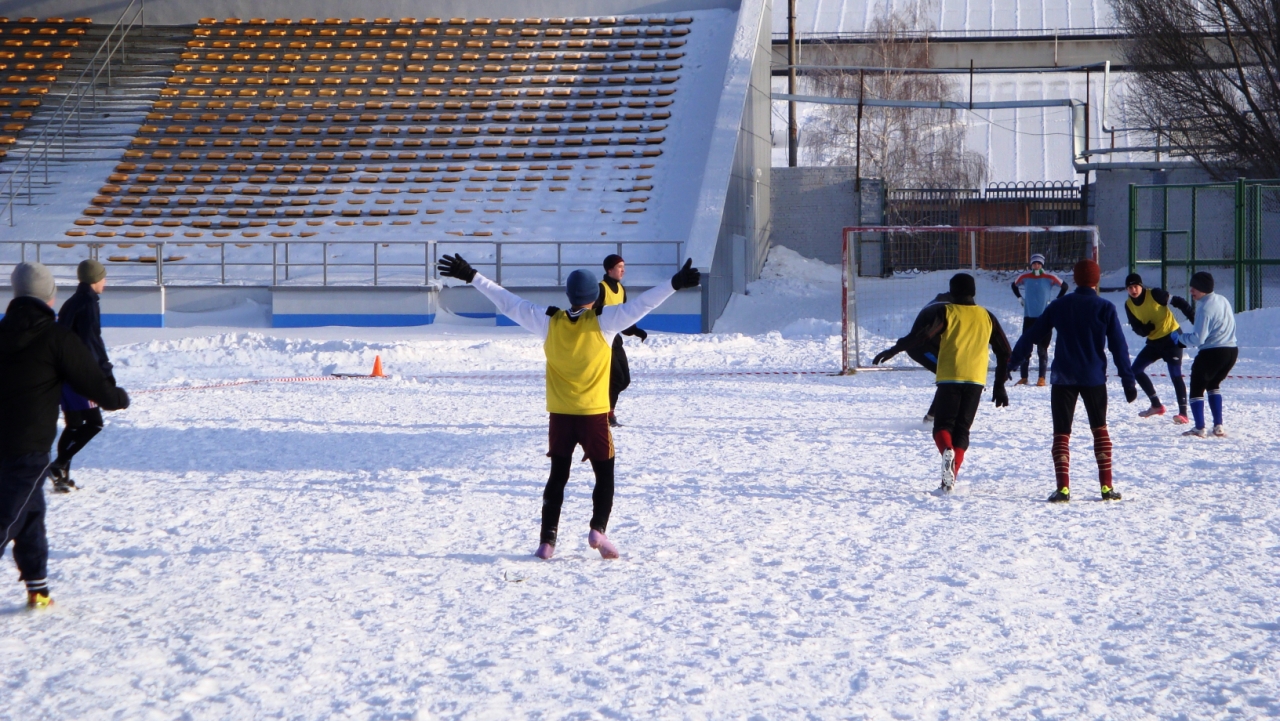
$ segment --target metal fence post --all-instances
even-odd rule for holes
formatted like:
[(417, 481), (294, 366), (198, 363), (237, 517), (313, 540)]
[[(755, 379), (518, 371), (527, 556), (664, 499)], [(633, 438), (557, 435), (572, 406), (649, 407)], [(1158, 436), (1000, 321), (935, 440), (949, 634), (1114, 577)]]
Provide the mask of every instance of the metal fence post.
[(495, 245), (495, 282), (500, 285), (502, 284), (502, 243), (498, 241)]
[(328, 284), (328, 253), (327, 251), (329, 243), (327, 241), (322, 243), (322, 248), (323, 258), (322, 262), (323, 268), (322, 285), (327, 286)]
[(156, 264), (157, 286), (163, 287), (164, 283), (163, 271), (164, 255), (164, 247), (165, 243), (162, 241), (156, 242)]
[(373, 246), (373, 283), (375, 287), (379, 285), (379, 253), (380, 243), (375, 242)]
[(1236, 179), (1235, 188), (1235, 259), (1234, 276), (1235, 283), (1234, 296), (1234, 309), (1236, 313), (1243, 312), (1245, 308), (1245, 264), (1245, 235), (1247, 218), (1245, 202), (1246, 185), (1244, 178)]

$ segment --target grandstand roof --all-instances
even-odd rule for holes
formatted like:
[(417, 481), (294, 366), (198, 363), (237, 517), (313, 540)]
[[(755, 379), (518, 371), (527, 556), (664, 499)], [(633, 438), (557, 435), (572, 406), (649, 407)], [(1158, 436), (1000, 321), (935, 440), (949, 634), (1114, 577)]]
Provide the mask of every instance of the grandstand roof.
[[(1072, 2), (1048, 2), (1044, 0), (937, 0), (921, 19), (920, 26), (947, 32), (985, 33), (1019, 31), (1085, 31), (1097, 28), (1109, 28), (1115, 24), (1113, 14), (1106, 0), (1076, 0)], [(797, 3), (797, 31), (805, 34), (852, 33), (866, 32), (874, 18), (883, 13), (886, 5), (895, 10), (919, 4), (910, 0), (807, 0)], [(787, 2), (778, 0), (773, 5), (773, 28), (775, 35), (787, 30)]]

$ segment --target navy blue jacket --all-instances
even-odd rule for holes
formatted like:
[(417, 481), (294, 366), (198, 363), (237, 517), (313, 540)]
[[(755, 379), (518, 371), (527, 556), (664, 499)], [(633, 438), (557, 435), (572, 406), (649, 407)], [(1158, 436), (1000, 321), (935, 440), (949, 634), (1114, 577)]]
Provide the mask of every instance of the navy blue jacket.
[(57, 317), (57, 323), (73, 332), (86, 346), (104, 374), (114, 383), (113, 366), (110, 361), (101, 334), (99, 295), (87, 284), (82, 282), (72, 296), (62, 306)]
[(1052, 302), (1034, 324), (1021, 335), (1014, 348), (1008, 364), (1011, 369), (1028, 361), (1036, 340), (1047, 336), (1053, 330), (1057, 331), (1055, 354), (1051, 368), (1051, 384), (1098, 386), (1106, 383), (1105, 347), (1109, 347), (1122, 382), (1129, 388), (1135, 383), (1127, 346), (1116, 308), (1111, 302), (1101, 298), (1094, 289), (1078, 287), (1075, 291)]

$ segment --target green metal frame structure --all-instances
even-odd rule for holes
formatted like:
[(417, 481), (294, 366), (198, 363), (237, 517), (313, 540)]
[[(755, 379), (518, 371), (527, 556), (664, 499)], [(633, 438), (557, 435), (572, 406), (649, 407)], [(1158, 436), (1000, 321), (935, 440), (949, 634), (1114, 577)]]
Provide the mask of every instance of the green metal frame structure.
[[(1280, 180), (1239, 180), (1229, 183), (1154, 185), (1129, 185), (1129, 272), (1159, 268), (1161, 287), (1169, 288), (1169, 269), (1182, 269), (1184, 279), (1201, 269), (1230, 269), (1235, 312), (1280, 305)], [(1269, 298), (1267, 278), (1273, 281)], [(1214, 236), (1214, 240), (1206, 242), (1205, 235)]]

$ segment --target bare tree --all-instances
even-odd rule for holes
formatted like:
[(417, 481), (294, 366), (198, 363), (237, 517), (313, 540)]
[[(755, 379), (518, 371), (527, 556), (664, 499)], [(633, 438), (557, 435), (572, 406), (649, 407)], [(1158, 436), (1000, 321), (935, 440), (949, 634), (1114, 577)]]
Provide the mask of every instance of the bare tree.
[(1259, 177), (1279, 177), (1280, 169), (1280, 3), (1275, 0), (1113, 0), (1117, 19), (1136, 38), (1126, 56), (1136, 72), (1126, 105), (1129, 114), (1182, 153), (1193, 158), (1216, 178), (1243, 173)]
[[(916, 188), (978, 188), (987, 176), (984, 156), (965, 150), (965, 128), (959, 111), (942, 109), (862, 107), (861, 133), (858, 132), (858, 106), (822, 105), (806, 125), (806, 146), (820, 165), (856, 165), (860, 138), (862, 176), (883, 178), (887, 189)], [(946, 75), (902, 72), (902, 68), (928, 68), (930, 46), (919, 30), (927, 25), (925, 8), (920, 2), (893, 11), (887, 10), (870, 24), (874, 39), (869, 49), (874, 69), (863, 73), (834, 70), (818, 74), (810, 78), (819, 94), (838, 97), (907, 100), (956, 100), (960, 91)]]

